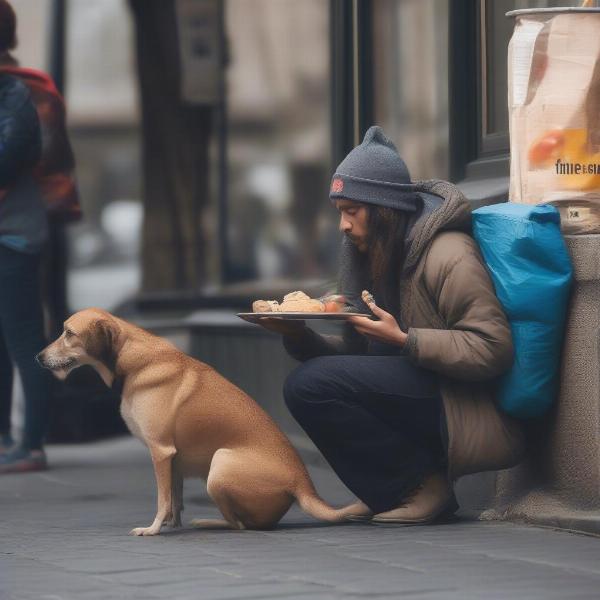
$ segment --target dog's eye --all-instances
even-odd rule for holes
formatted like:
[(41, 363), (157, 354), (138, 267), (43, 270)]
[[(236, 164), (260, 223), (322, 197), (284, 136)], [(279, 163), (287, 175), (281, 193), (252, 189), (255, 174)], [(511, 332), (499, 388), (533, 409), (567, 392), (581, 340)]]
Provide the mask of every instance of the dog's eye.
[(75, 334), (72, 331), (67, 329), (64, 333), (65, 333), (65, 337), (68, 338), (72, 337)]

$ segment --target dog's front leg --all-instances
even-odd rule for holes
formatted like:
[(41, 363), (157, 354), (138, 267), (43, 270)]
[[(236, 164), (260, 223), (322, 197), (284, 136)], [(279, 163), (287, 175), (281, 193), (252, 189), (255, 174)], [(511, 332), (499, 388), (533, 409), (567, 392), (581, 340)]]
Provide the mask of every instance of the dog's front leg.
[(148, 527), (141, 527), (135, 528), (130, 531), (130, 535), (143, 536), (157, 535), (160, 531), (162, 524), (167, 518), (171, 518), (172, 500), (171, 482), (172, 478), (172, 460), (176, 452), (175, 448), (163, 447), (151, 447), (150, 451), (154, 468), (158, 491), (157, 506), (157, 514), (152, 524)]
[(183, 477), (177, 463), (177, 458), (173, 459), (172, 470), (171, 492), (172, 496), (172, 506), (171, 519), (167, 521), (163, 524), (172, 527), (181, 527), (181, 513), (184, 509), (183, 502)]

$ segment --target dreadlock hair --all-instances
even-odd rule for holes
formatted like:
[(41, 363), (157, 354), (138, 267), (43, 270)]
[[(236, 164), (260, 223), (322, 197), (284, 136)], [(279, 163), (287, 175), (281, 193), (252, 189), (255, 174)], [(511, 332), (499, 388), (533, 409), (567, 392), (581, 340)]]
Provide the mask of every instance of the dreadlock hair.
[(407, 232), (408, 216), (406, 212), (382, 206), (367, 205), (368, 213), (368, 263), (370, 276), (375, 296), (382, 299), (386, 311), (398, 316), (400, 302), (399, 293), (400, 278), (404, 257), (405, 238)]

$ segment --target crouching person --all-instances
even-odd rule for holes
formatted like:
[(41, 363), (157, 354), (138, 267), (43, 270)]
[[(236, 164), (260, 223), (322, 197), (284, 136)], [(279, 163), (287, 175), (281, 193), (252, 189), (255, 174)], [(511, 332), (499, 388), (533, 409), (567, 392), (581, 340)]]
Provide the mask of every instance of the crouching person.
[(341, 336), (321, 336), (301, 322), (261, 319), (262, 326), (282, 334), (286, 350), (303, 363), (288, 376), (283, 393), (289, 409), (347, 487), (370, 508), (372, 522), (429, 523), (458, 510), (451, 483), (462, 474), (512, 467), (520, 460), (524, 445), (521, 423), (497, 410), (494, 399), (494, 380), (510, 368), (513, 356), (510, 328), (474, 240), (469, 236), (471, 212), (468, 202), (456, 187), (444, 181), (411, 182), (407, 167), (380, 128), (372, 126), (361, 143), (340, 164), (332, 180), (330, 199), (340, 214), (340, 230), (344, 233), (339, 288), (352, 306), (377, 318), (350, 317)]

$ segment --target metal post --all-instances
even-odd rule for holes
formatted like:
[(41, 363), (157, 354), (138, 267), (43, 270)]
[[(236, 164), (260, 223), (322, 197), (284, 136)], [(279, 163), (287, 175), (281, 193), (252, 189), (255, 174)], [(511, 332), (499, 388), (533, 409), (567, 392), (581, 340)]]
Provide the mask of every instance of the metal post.
[(50, 20), (51, 18), (50, 28), (51, 32), (49, 44), (49, 71), (59, 91), (64, 94), (65, 78), (65, 60), (66, 40), (65, 36), (66, 24), (66, 0), (52, 0)]
[(478, 114), (477, 97), (477, 56), (479, 52), (477, 45), (477, 6), (474, 0), (451, 0), (449, 7), (449, 116), (450, 177), (451, 181), (459, 181), (465, 177), (467, 164), (476, 157), (478, 140), (478, 127), (474, 116)]
[(339, 164), (354, 145), (354, 111), (353, 40), (353, 20), (351, 0), (330, 0), (330, 29), (331, 101), (331, 140), (332, 168)]
[[(50, 220), (49, 258), (46, 267), (46, 279), (45, 292), (51, 319), (52, 336), (62, 330), (62, 324), (69, 313), (67, 295), (67, 265), (68, 257), (66, 233), (62, 224)], [(65, 38), (66, 20), (66, 0), (53, 0), (51, 7), (51, 29), (49, 55), (49, 71), (59, 91), (64, 94), (65, 84), (65, 62), (66, 42)]]
[(356, 123), (355, 130), (355, 145), (360, 143), (366, 131), (374, 122), (373, 98), (374, 94), (373, 81), (373, 33), (372, 0), (354, 0), (354, 16), (355, 74), (356, 84), (355, 119)]
[(372, 4), (370, 0), (330, 0), (330, 38), (332, 149), (332, 165), (334, 169), (354, 146), (360, 142), (365, 131), (373, 122), (372, 33)]
[(228, 62), (228, 54), (225, 27), (225, 0), (219, 3), (219, 25), (221, 69), (219, 81), (219, 104), (216, 111), (216, 115), (218, 154), (217, 164), (218, 172), (218, 236), (221, 280), (221, 284), (226, 283), (231, 280), (231, 268), (229, 252), (228, 229), (228, 140), (227, 103), (226, 70)]

